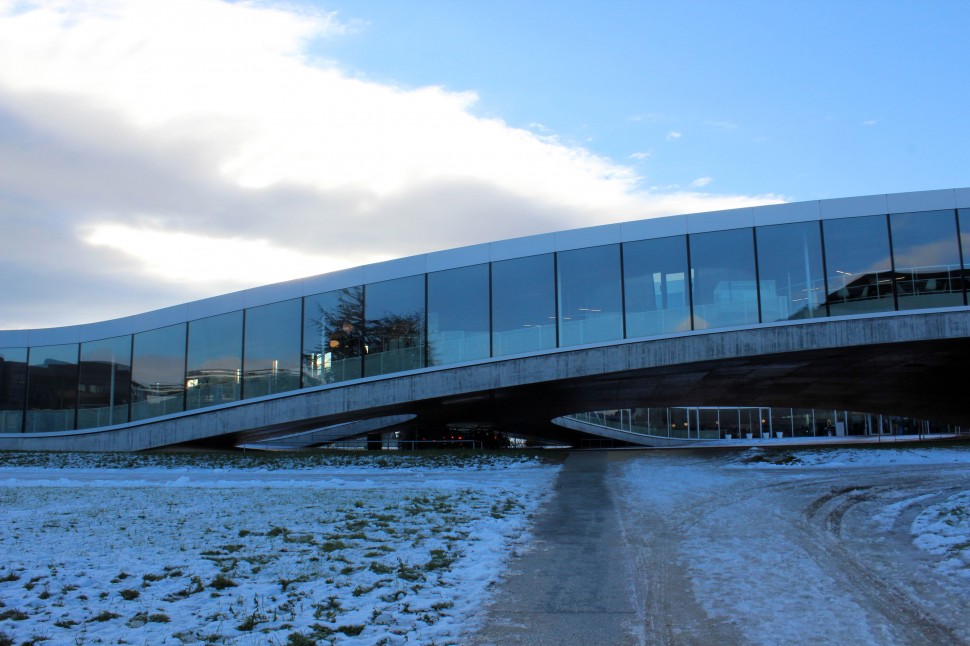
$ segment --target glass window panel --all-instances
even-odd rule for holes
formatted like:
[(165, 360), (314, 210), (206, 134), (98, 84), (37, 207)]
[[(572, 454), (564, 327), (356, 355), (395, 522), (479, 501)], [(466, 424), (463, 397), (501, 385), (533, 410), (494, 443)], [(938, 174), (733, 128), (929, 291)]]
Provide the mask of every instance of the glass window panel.
[(540, 255), (492, 263), (492, 315), (493, 355), (497, 356), (539, 351), (556, 348), (556, 316), (554, 260), (553, 254)]
[(817, 221), (812, 221), (761, 227), (757, 228), (757, 248), (762, 320), (766, 322), (818, 317), (826, 315), (824, 304), (825, 294), (820, 228)]
[(124, 336), (83, 343), (81, 347), (80, 362), (80, 380), (78, 392), (78, 428), (82, 429), (124, 423), (128, 421), (130, 394), (131, 368), (131, 336)]
[(23, 428), (23, 414), (26, 398), (27, 376), (27, 348), (0, 348), (0, 433), (20, 433)]
[(960, 209), (958, 212), (958, 221), (959, 225), (962, 257), (962, 261), (964, 281), (964, 285), (970, 285), (970, 209)]
[(671, 237), (623, 243), (623, 261), (627, 338), (658, 335), (691, 330), (686, 236)]
[(745, 228), (689, 235), (694, 325), (695, 330), (758, 323), (758, 302), (752, 229)]
[(424, 367), (425, 329), (425, 274), (365, 285), (365, 355), (364, 376), (372, 376), (410, 370)]
[(891, 214), (890, 221), (898, 306), (900, 310), (963, 305), (963, 291), (955, 212), (950, 210), (928, 212)]
[(135, 334), (133, 342), (132, 389), (131, 421), (135, 421), (182, 411), (184, 407), (186, 323)]
[(362, 373), (363, 336), (364, 330), (363, 287), (353, 287), (305, 297), (304, 310), (303, 388), (360, 378)]
[(894, 305), (888, 228), (885, 215), (867, 216), (823, 221), (823, 237), (825, 250), (829, 312), (832, 316), (869, 312), (893, 311)]
[(52, 346), (41, 346), (30, 348), (28, 356), (28, 390), (27, 401), (26, 432), (53, 432), (74, 429), (78, 382), (78, 343)]
[(238, 311), (189, 322), (186, 378), (186, 409), (188, 410), (227, 403), (239, 400), (241, 395), (242, 330), (243, 312)]
[(489, 357), (490, 350), (489, 268), (486, 264), (428, 273), (428, 365), (444, 365)]
[(599, 342), (622, 338), (623, 333), (620, 249), (618, 244), (559, 252), (557, 257), (559, 322), (560, 326), (559, 345), (566, 346)]
[(249, 398), (300, 389), (300, 332), (302, 321), (302, 299), (296, 299), (247, 309), (245, 313), (245, 338), (243, 380), (243, 396)]

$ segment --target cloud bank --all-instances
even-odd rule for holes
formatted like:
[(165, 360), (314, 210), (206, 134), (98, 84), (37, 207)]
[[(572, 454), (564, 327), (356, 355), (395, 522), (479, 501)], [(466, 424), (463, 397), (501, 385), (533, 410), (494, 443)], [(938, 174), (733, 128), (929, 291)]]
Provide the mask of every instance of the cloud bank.
[(404, 88), (354, 78), (336, 63), (312, 60), (307, 53), (317, 39), (354, 37), (336, 15), (280, 5), (195, 0), (39, 2), (0, 0), (0, 270), (8, 280), (0, 298), (0, 329), (81, 323), (126, 315), (210, 295), (388, 258), (534, 233), (679, 212), (693, 212), (779, 201), (778, 196), (720, 196), (696, 192), (654, 193), (640, 189), (640, 176), (631, 168), (556, 139), (475, 115), (476, 94), (433, 87)]

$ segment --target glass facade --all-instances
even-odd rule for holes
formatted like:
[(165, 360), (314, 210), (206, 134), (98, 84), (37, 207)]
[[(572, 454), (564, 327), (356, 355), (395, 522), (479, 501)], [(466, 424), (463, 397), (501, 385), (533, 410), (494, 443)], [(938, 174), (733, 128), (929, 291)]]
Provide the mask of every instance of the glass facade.
[(533, 352), (555, 348), (557, 344), (555, 272), (555, 258), (553, 254), (544, 254), (492, 263), (492, 348), (494, 356)]
[(186, 340), (187, 325), (183, 323), (140, 333), (134, 335), (131, 390), (131, 420), (134, 421), (184, 411)]
[(758, 296), (753, 237), (751, 228), (747, 228), (696, 234), (689, 236), (692, 296), (694, 329), (698, 330), (759, 323)]
[(81, 429), (125, 423), (129, 420), (129, 415), (131, 368), (131, 336), (118, 337), (88, 342), (81, 344), (80, 359), (80, 378), (78, 392), (77, 428)]
[(482, 264), (428, 274), (428, 365), (444, 365), (490, 357), (490, 288), (489, 265)]
[(425, 275), (419, 275), (371, 284), (365, 287), (365, 299), (364, 376), (368, 377), (415, 369), (424, 367), (425, 333)]
[(622, 281), (621, 275), (620, 246), (616, 244), (561, 252), (557, 254), (559, 346), (568, 346), (620, 339), (623, 335)]
[(233, 402), (241, 398), (242, 341), (243, 333), (243, 311), (238, 311), (189, 322), (186, 373), (186, 409), (193, 409)]
[(355, 287), (309, 296), (304, 299), (303, 352), (303, 387), (309, 387), (359, 378), (363, 375), (364, 296), (363, 287)]
[(898, 305), (899, 310), (964, 305), (963, 284), (956, 219), (952, 210), (934, 212), (891, 214), (890, 223)]
[(31, 347), (28, 354), (28, 376), (27, 407), (25, 425), (25, 432), (53, 432), (74, 429), (78, 382), (78, 344), (65, 344), (63, 345)]
[[(630, 241), (503, 260), (349, 287), (124, 336), (59, 345), (0, 348), (0, 432), (53, 432), (106, 426), (359, 378), (578, 345), (769, 322), (873, 312), (963, 306), (970, 264), (963, 254), (970, 246), (970, 208), (817, 220)], [(772, 428), (787, 435), (820, 435), (839, 423), (800, 409), (743, 409), (731, 418), (697, 408), (654, 415), (647, 424), (663, 423), (672, 437), (764, 432), (765, 419), (773, 418)]]
[(27, 374), (27, 348), (0, 348), (0, 433), (14, 433), (21, 432), (23, 425), (24, 406), (26, 398)]
[(762, 322), (791, 320), (824, 316), (825, 289), (820, 228), (817, 222), (801, 222), (789, 224), (759, 227), (757, 231), (757, 244)]
[(630, 338), (658, 335), (691, 330), (691, 324), (686, 235), (623, 243), (623, 264), (626, 316), (626, 336)]
[(889, 242), (889, 232), (886, 217), (880, 215), (823, 221), (823, 229), (826, 264), (829, 314), (833, 316), (871, 312), (892, 311), (894, 306), (893, 273)]
[(300, 330), (303, 304), (300, 298), (287, 301), (251, 308), (245, 311), (245, 344), (243, 352), (243, 397), (249, 398), (300, 389), (300, 339), (298, 334), (280, 334), (284, 330)]

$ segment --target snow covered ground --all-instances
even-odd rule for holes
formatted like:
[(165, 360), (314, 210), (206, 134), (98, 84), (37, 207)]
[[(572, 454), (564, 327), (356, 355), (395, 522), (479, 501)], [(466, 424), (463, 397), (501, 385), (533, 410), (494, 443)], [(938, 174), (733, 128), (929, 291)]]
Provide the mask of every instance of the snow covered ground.
[(353, 643), (357, 644), (456, 643), (480, 621), (480, 610), (514, 551), (527, 549), (530, 517), (547, 493), (559, 467), (519, 455), (419, 456), (376, 455), (296, 457), (241, 455), (16, 454), (0, 454), (0, 633), (18, 644), (44, 638), (55, 644), (126, 643), (153, 644), (206, 643), (253, 644)]
[(970, 621), (964, 611), (970, 604), (970, 447), (925, 446), (916, 448), (758, 449), (735, 453), (683, 452), (632, 457), (614, 463), (615, 497), (622, 502), (621, 522), (639, 578), (637, 583), (646, 643), (719, 642), (765, 644), (845, 644), (970, 643)]

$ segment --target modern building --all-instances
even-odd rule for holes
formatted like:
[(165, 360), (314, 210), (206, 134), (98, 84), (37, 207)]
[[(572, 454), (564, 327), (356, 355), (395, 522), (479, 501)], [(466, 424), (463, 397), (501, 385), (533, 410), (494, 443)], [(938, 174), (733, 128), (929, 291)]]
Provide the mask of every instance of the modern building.
[(0, 331), (0, 448), (138, 449), (192, 442), (231, 444), (344, 425), (342, 433), (376, 431), (375, 419), (427, 429), (459, 424), (512, 428), (518, 422), (544, 422), (568, 414), (620, 408), (743, 406), (867, 411), (967, 425), (970, 417), (957, 381), (969, 357), (970, 188), (803, 202), (651, 219), (539, 235), (426, 254), (248, 290), (110, 321), (62, 328)]

